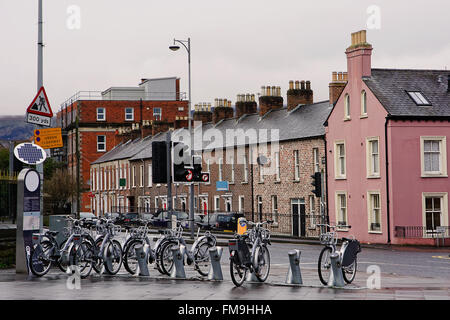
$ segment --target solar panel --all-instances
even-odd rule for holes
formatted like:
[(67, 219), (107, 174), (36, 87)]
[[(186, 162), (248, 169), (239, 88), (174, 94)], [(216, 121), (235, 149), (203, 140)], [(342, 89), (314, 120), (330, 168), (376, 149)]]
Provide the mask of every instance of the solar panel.
[(38, 164), (44, 161), (46, 157), (45, 151), (40, 147), (34, 144), (30, 143), (22, 143), (16, 147), (15, 152), (16, 157), (21, 161), (28, 164), (33, 165)]

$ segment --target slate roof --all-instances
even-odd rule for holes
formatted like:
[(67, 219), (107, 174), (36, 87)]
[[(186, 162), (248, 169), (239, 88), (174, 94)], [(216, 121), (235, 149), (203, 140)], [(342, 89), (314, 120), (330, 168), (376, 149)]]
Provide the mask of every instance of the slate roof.
[[(291, 111), (288, 111), (286, 107), (270, 111), (261, 118), (258, 113), (246, 115), (240, 118), (233, 118), (220, 121), (216, 124), (208, 123), (201, 125), (202, 135), (205, 136), (205, 131), (209, 129), (216, 129), (222, 138), (223, 136), (223, 141), (211, 139), (203, 142), (203, 146), (198, 145), (194, 141), (194, 149), (199, 150), (199, 149), (208, 150), (220, 147), (227, 147), (243, 145), (251, 143), (248, 139), (244, 140), (234, 139), (236, 140), (226, 139), (228, 130), (243, 130), (237, 131), (240, 138), (240, 133), (246, 134), (253, 130), (259, 135), (261, 129), (267, 129), (267, 140), (264, 140), (265, 135), (261, 135), (258, 142), (271, 141), (274, 139), (282, 141), (320, 137), (325, 135), (325, 129), (323, 124), (331, 111), (332, 107), (328, 100), (308, 105), (300, 105)], [(93, 163), (99, 163), (128, 158), (132, 160), (152, 158), (151, 141), (165, 141), (166, 136), (163, 132), (155, 136), (128, 142), (119, 145)], [(176, 141), (177, 137), (181, 136), (188, 129), (182, 128), (173, 131), (172, 138)], [(276, 135), (271, 136), (271, 129), (279, 129), (278, 134), (278, 139)], [(195, 132), (199, 132), (200, 127), (194, 128), (194, 140), (195, 138)]]
[[(393, 69), (381, 69), (373, 68), (371, 71), (371, 77), (363, 78), (363, 80), (391, 116), (435, 117), (450, 117), (450, 94), (447, 90), (448, 86), (448, 78), (450, 71), (444, 70), (425, 70)], [(430, 102), (432, 106), (418, 106), (410, 97), (406, 91), (420, 91)]]

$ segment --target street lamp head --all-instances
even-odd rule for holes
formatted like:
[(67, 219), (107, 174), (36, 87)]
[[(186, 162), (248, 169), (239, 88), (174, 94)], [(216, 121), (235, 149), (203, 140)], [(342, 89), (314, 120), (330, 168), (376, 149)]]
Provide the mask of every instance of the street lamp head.
[(178, 51), (176, 50), (180, 49), (180, 46), (174, 45), (170, 46), (169, 45), (169, 49), (173, 51)]

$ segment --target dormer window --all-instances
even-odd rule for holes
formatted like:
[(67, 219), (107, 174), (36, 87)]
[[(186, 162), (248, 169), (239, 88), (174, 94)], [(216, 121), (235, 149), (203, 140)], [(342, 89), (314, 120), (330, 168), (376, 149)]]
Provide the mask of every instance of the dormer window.
[(423, 94), (422, 92), (416, 91), (407, 91), (407, 92), (410, 97), (416, 104), (417, 105), (422, 106), (431, 105), (431, 104), (426, 98)]

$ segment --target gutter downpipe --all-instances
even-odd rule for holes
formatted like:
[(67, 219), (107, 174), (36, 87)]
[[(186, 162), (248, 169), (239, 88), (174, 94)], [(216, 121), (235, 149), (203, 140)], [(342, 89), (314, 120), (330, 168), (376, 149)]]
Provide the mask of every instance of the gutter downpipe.
[(388, 240), (388, 244), (391, 244), (390, 217), (390, 207), (389, 186), (389, 176), (388, 163), (389, 165), (388, 158), (388, 134), (387, 127), (390, 115), (389, 114), (386, 116), (385, 125), (385, 156), (386, 162), (385, 160), (386, 178), (386, 189), (387, 209), (387, 224)]

